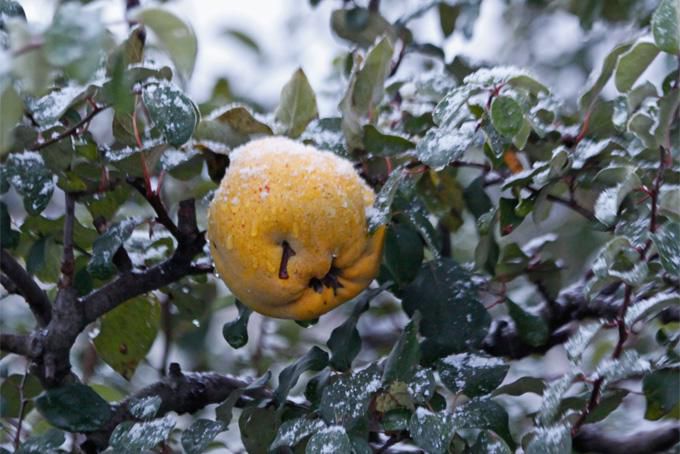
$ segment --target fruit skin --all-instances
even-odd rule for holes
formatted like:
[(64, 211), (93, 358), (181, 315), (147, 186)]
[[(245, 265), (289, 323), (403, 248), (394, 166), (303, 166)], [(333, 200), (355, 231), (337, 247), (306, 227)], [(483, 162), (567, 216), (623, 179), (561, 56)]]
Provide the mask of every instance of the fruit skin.
[[(331, 153), (281, 137), (253, 140), (230, 153), (230, 164), (210, 206), (208, 216), (208, 236), (216, 270), (232, 292), (241, 302), (262, 314), (274, 317), (299, 320), (314, 319), (352, 298), (366, 288), (378, 273), (386, 227), (381, 226), (372, 234), (368, 232), (366, 213), (372, 206), (376, 194), (358, 175), (350, 162)], [(294, 251), (285, 267), (287, 279), (280, 276), (285, 243)], [(334, 276), (339, 286), (332, 285)]]

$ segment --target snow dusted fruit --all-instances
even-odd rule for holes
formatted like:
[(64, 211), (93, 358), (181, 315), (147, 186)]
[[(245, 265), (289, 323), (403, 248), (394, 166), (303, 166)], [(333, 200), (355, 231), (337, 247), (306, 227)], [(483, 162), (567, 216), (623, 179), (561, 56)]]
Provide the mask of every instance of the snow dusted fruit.
[(314, 319), (354, 297), (369, 285), (379, 270), (385, 227), (381, 226), (370, 234), (365, 213), (371, 211), (375, 195), (359, 176), (350, 162), (331, 153), (284, 138), (276, 137), (254, 140), (230, 153), (230, 165), (209, 208), (208, 235), (216, 270), (235, 296), (243, 303), (259, 313), (275, 317), (300, 320)]

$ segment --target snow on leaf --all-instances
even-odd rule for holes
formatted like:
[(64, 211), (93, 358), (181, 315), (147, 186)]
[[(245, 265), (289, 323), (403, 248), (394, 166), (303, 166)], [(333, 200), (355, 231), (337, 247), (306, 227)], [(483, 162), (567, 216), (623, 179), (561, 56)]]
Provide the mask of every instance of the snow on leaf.
[(337, 423), (349, 427), (359, 418), (366, 414), (371, 396), (381, 388), (381, 372), (376, 365), (372, 365), (359, 371), (354, 371), (348, 375), (337, 375), (332, 382), (324, 388), (319, 406), (322, 417), (330, 424)]
[(672, 290), (668, 290), (664, 292), (657, 293), (643, 300), (639, 301), (629, 308), (626, 314), (625, 321), (626, 325), (630, 327), (637, 322), (652, 315), (655, 315), (665, 308), (680, 304), (680, 293)]
[(564, 345), (568, 357), (572, 364), (576, 364), (580, 361), (581, 357), (588, 345), (595, 336), (598, 333), (602, 326), (601, 322), (591, 322), (580, 326), (576, 332), (569, 339)]
[(676, 0), (661, 0), (660, 4), (652, 16), (651, 25), (654, 40), (660, 49), (671, 54), (675, 55), (680, 52), (680, 3)]
[(435, 413), (423, 407), (419, 407), (412, 415), (409, 424), (409, 432), (416, 445), (424, 449), (426, 452), (436, 454), (448, 452), (448, 448), (455, 433), (454, 428), (452, 414), (443, 411)]
[(352, 445), (349, 437), (344, 427), (338, 425), (323, 428), (312, 436), (307, 444), (305, 451), (306, 454), (324, 454), (347, 453), (352, 452)]
[(275, 450), (279, 448), (286, 447), (292, 448), (305, 438), (312, 434), (320, 431), (327, 426), (322, 419), (313, 419), (306, 417), (300, 417), (283, 422), (279, 428), (276, 437), (270, 446), (270, 450)]
[(675, 222), (665, 224), (656, 232), (651, 235), (655, 245), (659, 254), (660, 260), (665, 270), (672, 276), (680, 276), (680, 223)]
[(651, 366), (650, 362), (641, 357), (638, 352), (632, 350), (628, 350), (623, 353), (621, 357), (616, 359), (608, 359), (599, 365), (596, 372), (598, 376), (605, 378), (606, 382), (615, 382), (635, 375), (642, 374), (651, 370)]
[(52, 174), (49, 169), (45, 166), (45, 162), (39, 153), (31, 151), (25, 151), (22, 153), (14, 153), (10, 155), (5, 163), (2, 174), (23, 198), (23, 203), (26, 210), (31, 214), (40, 214), (47, 206), (52, 197), (55, 187)]
[(536, 431), (535, 436), (528, 445), (526, 451), (527, 454), (567, 454), (572, 452), (572, 440), (569, 426), (565, 424), (558, 424), (553, 426), (538, 428)]
[(441, 379), (448, 389), (455, 393), (461, 392), (470, 398), (486, 394), (494, 390), (503, 380), (509, 369), (509, 365), (499, 358), (485, 356), (469, 353), (463, 353), (449, 356), (437, 362), (437, 368)]
[(135, 453), (140, 453), (152, 449), (160, 443), (167, 439), (175, 425), (175, 420), (171, 415), (164, 418), (146, 422), (134, 422), (126, 421), (116, 426), (109, 440), (111, 447), (120, 452)]
[(536, 418), (537, 424), (541, 426), (549, 426), (555, 419), (558, 414), (561, 402), (564, 395), (571, 386), (574, 376), (576, 375), (574, 370), (570, 370), (560, 378), (548, 384), (544, 391), (542, 404), (540, 409)]

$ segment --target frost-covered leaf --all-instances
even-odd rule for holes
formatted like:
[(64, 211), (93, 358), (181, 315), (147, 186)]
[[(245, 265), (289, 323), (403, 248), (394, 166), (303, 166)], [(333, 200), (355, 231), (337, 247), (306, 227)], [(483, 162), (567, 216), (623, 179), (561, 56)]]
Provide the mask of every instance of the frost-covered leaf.
[(314, 345), (306, 354), (301, 357), (294, 363), (288, 366), (281, 371), (278, 378), (279, 384), (273, 395), (274, 400), (279, 403), (283, 403), (291, 389), (297, 382), (301, 374), (308, 371), (313, 370), (317, 371), (322, 369), (328, 365), (329, 357), (327, 353)]
[(119, 306), (102, 316), (100, 330), (94, 341), (99, 357), (126, 379), (130, 380), (138, 365), (147, 355), (156, 337), (160, 324), (160, 307), (157, 301), (152, 297), (138, 297)]
[(26, 21), (26, 15), (24, 10), (20, 3), (14, 0), (2, 0), (0, 3), (0, 30), (5, 30), (5, 20), (12, 18), (15, 18), (21, 20)]
[(638, 42), (631, 48), (624, 53), (620, 55), (617, 61), (615, 72), (615, 80), (616, 88), (621, 92), (628, 92), (633, 86), (635, 82), (657, 56), (660, 51), (653, 43), (645, 42)]
[(279, 428), (275, 438), (270, 447), (270, 451), (285, 447), (293, 448), (305, 438), (324, 429), (326, 425), (322, 419), (314, 419), (307, 417), (300, 417), (283, 422)]
[(416, 144), (416, 154), (419, 160), (430, 167), (436, 170), (441, 170), (452, 161), (460, 158), (476, 139), (476, 127), (474, 122), (466, 122), (459, 126), (444, 126), (430, 129), (425, 136)]
[(629, 43), (624, 43), (616, 46), (605, 58), (602, 65), (602, 69), (598, 73), (597, 77), (594, 77), (595, 72), (591, 75), (592, 85), (587, 91), (582, 94), (579, 100), (579, 105), (582, 110), (590, 109), (599, 94), (611, 77), (615, 68), (619, 57), (630, 49), (632, 45)]
[(34, 119), (39, 125), (44, 127), (52, 125), (64, 115), (68, 109), (72, 108), (84, 100), (87, 96), (91, 96), (96, 90), (92, 87), (87, 87), (76, 85), (72, 85), (53, 90), (41, 98), (29, 101), (27, 106), (32, 113)]
[(376, 196), (373, 206), (367, 212), (367, 220), (370, 232), (374, 232), (379, 227), (388, 223), (390, 216), (390, 209), (397, 193), (400, 187), (408, 177), (407, 173), (400, 168), (394, 169), (385, 183)]
[(367, 368), (344, 375), (338, 375), (332, 378), (331, 382), (324, 388), (319, 406), (319, 411), (326, 422), (330, 424), (341, 424), (350, 429), (355, 422), (366, 414), (371, 397), (381, 386), (381, 371), (374, 363)]
[(669, 290), (657, 293), (645, 299), (638, 301), (628, 309), (625, 318), (625, 322), (629, 327), (641, 320), (651, 315), (654, 316), (660, 312), (665, 308), (680, 304), (680, 292), (673, 290)]
[(522, 109), (520, 105), (512, 98), (508, 96), (498, 96), (492, 101), (490, 114), (493, 125), (499, 133), (508, 138), (514, 137), (520, 130), (524, 121)]
[(204, 452), (219, 433), (227, 429), (222, 422), (205, 419), (201, 418), (196, 420), (182, 433), (181, 442), (182, 446), (187, 454), (200, 454)]
[(407, 383), (413, 379), (419, 363), (420, 357), (420, 347), (418, 343), (418, 335), (420, 320), (420, 313), (416, 310), (412, 317), (411, 321), (405, 327), (400, 337), (394, 345), (385, 362), (382, 379), (383, 383), (388, 384), (397, 381)]
[(300, 137), (300, 140), (307, 144), (311, 144), (321, 150), (327, 150), (344, 157), (349, 156), (345, 147), (345, 141), (342, 129), (342, 119), (338, 117), (329, 117), (315, 120), (310, 123)]
[(238, 349), (246, 345), (248, 341), (248, 324), (249, 318), (252, 313), (252, 309), (249, 308), (241, 303), (237, 299), (235, 303), (238, 310), (238, 315), (237, 319), (227, 322), (223, 325), (222, 332), (224, 338), (232, 348)]
[(433, 370), (429, 368), (418, 367), (417, 371), (408, 384), (407, 388), (412, 401), (423, 404), (429, 402), (432, 397), (433, 397), (437, 384)]
[(149, 396), (132, 399), (129, 405), (130, 414), (136, 418), (142, 420), (150, 420), (155, 417), (162, 403), (161, 397), (156, 395), (157, 396)]
[(138, 221), (132, 217), (112, 225), (100, 236), (94, 242), (92, 255), (88, 267), (88, 271), (95, 277), (99, 279), (108, 279), (116, 270), (115, 266), (113, 263), (113, 258), (116, 252), (131, 235), (138, 223)]
[(47, 390), (35, 399), (36, 408), (49, 423), (58, 428), (72, 432), (94, 431), (98, 429), (110, 419), (112, 413), (108, 403), (103, 399), (91, 387), (78, 383), (74, 383)]
[[(402, 303), (405, 311), (411, 316), (418, 310), (422, 317), (420, 332), (434, 348), (444, 354), (467, 351), (478, 346), (486, 335), (490, 322), (490, 316), (484, 307), (478, 300), (476, 287), (469, 272), (448, 257), (423, 264), (415, 280), (404, 289)], [(456, 336), (451, 336), (450, 332), (456, 332)], [(456, 307), (455, 312), (449, 309)]]
[(658, 252), (660, 260), (666, 272), (673, 276), (680, 276), (680, 223), (674, 222), (664, 224), (664, 225), (651, 235)]
[(44, 433), (30, 437), (27, 441), (26, 439), (15, 452), (15, 454), (51, 454), (61, 452), (57, 449), (63, 445), (66, 440), (65, 432), (52, 428)]
[(160, 41), (161, 44), (167, 51), (175, 65), (181, 74), (184, 80), (189, 80), (193, 71), (196, 59), (198, 45), (196, 37), (192, 29), (183, 21), (171, 12), (158, 8), (153, 7), (140, 10), (134, 18), (153, 31)]
[(680, 185), (662, 185), (658, 198), (658, 212), (661, 214), (670, 218), (676, 222), (680, 222)]
[(598, 376), (605, 378), (606, 382), (615, 382), (629, 377), (647, 372), (651, 369), (650, 362), (640, 357), (640, 354), (635, 351), (629, 350), (623, 353), (620, 358), (614, 359), (609, 359), (602, 362), (598, 367), (596, 372)]
[(153, 122), (162, 132), (168, 143), (175, 146), (180, 146), (190, 139), (198, 123), (198, 115), (197, 110), (192, 101), (178, 88), (170, 82), (162, 81), (157, 83), (151, 83), (145, 86), (142, 94), (143, 101)]
[(601, 322), (591, 322), (580, 326), (579, 326), (578, 330), (574, 333), (564, 345), (569, 360), (574, 364), (578, 364), (585, 350), (589, 344), (602, 327)]
[(662, 0), (652, 17), (651, 25), (652, 31), (656, 45), (662, 50), (673, 55), (680, 53), (680, 5), (677, 0)]
[(469, 451), (470, 454), (512, 454), (512, 451), (505, 441), (492, 431), (486, 430), (480, 432), (475, 443)]
[(13, 132), (16, 125), (20, 120), (23, 114), (22, 105), (23, 101), (11, 84), (7, 84), (4, 88), (0, 84), (0, 157), (4, 156), (9, 150), (13, 142)]
[(569, 388), (570, 388), (575, 375), (575, 371), (571, 370), (558, 379), (549, 383), (545, 389), (543, 395), (543, 400), (536, 419), (538, 424), (542, 426), (548, 426), (553, 423), (559, 412), (561, 402), (563, 397)]
[(508, 309), (508, 313), (516, 325), (519, 336), (521, 340), (529, 345), (536, 347), (543, 346), (549, 337), (549, 328), (546, 321), (538, 315), (533, 314), (525, 310), (507, 298), (505, 304)]
[(98, 14), (95, 10), (83, 8), (78, 2), (68, 2), (61, 5), (55, 15), (52, 23), (45, 33), (44, 53), (48, 62), (55, 66), (64, 68), (66, 72), (81, 81), (87, 81), (94, 73), (99, 65), (100, 54), (105, 40), (105, 28)]
[(536, 430), (535, 436), (526, 448), (526, 454), (571, 454), (572, 450), (572, 440), (569, 426), (562, 424), (558, 424), (550, 427), (541, 427)]
[(351, 442), (344, 427), (335, 425), (324, 428), (312, 435), (308, 442), (305, 450), (305, 454), (349, 453), (353, 451)]
[(619, 207), (628, 194), (641, 185), (640, 179), (634, 169), (627, 167), (625, 173), (620, 181), (616, 186), (606, 189), (599, 195), (594, 207), (595, 216), (599, 221), (608, 226), (614, 225), (616, 223)]
[(169, 437), (170, 433), (175, 426), (175, 419), (171, 416), (167, 416), (163, 418), (146, 422), (136, 422), (126, 421), (116, 426), (110, 438), (109, 443), (111, 447), (120, 452), (133, 453), (142, 453), (155, 447)]
[(489, 397), (476, 397), (457, 407), (453, 415), (454, 419), (454, 425), (457, 431), (460, 429), (484, 429), (491, 430), (503, 439), (512, 449), (516, 446), (509, 429), (509, 418), (505, 408)]
[(444, 454), (448, 452), (448, 448), (455, 434), (454, 429), (453, 419), (450, 413), (444, 411), (435, 413), (423, 407), (419, 407), (413, 414), (410, 420), (408, 429), (411, 437), (415, 444), (429, 453), (438, 454)]
[(657, 370), (644, 377), (643, 382), (643, 391), (646, 398), (646, 406), (645, 419), (656, 420), (669, 414), (676, 419), (680, 418), (680, 370), (677, 368), (666, 368)]
[(598, 283), (607, 283), (608, 281), (619, 280), (631, 286), (637, 286), (641, 284), (647, 276), (648, 270), (647, 263), (641, 259), (639, 254), (627, 237), (618, 236), (611, 240), (601, 248), (592, 266), (595, 277), (588, 284), (587, 292), (590, 293)]
[(318, 116), (318, 112), (315, 93), (308, 80), (303, 70), (300, 67), (282, 89), (280, 99), (280, 103), (275, 113), (276, 119), (285, 126), (284, 134), (290, 137), (295, 138), (302, 134), (308, 124)]
[(12, 153), (8, 158), (4, 165), (4, 169), (2, 175), (16, 190), (23, 198), (23, 203), (25, 208), (29, 214), (40, 214), (47, 206), (52, 197), (55, 187), (52, 174), (49, 169), (45, 166), (45, 162), (39, 153), (31, 151), (25, 151), (22, 153)]
[(467, 353), (449, 356), (437, 362), (437, 369), (444, 385), (453, 393), (462, 393), (471, 398), (487, 394), (497, 388), (503, 380), (509, 369), (509, 365), (499, 358)]

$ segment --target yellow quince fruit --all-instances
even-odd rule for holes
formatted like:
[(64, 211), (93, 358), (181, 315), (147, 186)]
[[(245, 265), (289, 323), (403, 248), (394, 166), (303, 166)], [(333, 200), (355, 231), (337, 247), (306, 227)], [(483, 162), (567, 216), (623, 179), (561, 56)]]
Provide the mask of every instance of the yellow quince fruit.
[(273, 317), (301, 320), (314, 319), (352, 298), (366, 288), (378, 273), (386, 227), (380, 226), (373, 234), (368, 231), (366, 212), (372, 207), (375, 196), (373, 191), (359, 176), (349, 161), (333, 154), (281, 137), (253, 140), (230, 153), (230, 164), (210, 206), (208, 218), (208, 236), (216, 271), (239, 301), (258, 312)]

